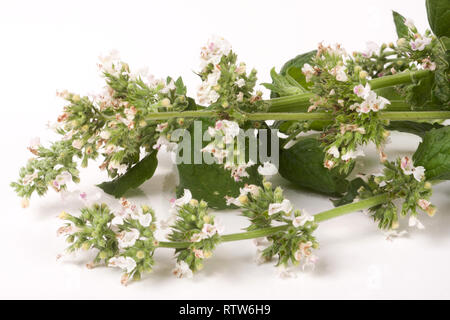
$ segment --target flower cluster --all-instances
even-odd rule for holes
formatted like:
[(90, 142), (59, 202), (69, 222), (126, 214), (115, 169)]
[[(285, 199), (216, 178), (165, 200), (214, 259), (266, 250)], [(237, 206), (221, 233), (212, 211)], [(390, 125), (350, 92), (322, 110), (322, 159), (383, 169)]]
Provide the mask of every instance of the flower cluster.
[(95, 204), (91, 207), (81, 209), (81, 215), (77, 217), (64, 212), (59, 217), (67, 221), (65, 225), (59, 228), (57, 234), (66, 236), (66, 240), (71, 245), (66, 249), (68, 253), (81, 249), (86, 250), (93, 249), (98, 252), (93, 262), (87, 266), (92, 267), (103, 262), (108, 266), (120, 268), (125, 271), (120, 282), (125, 285), (131, 279), (138, 280), (143, 273), (151, 271), (154, 263), (153, 255), (158, 243), (153, 234), (156, 227), (154, 211), (147, 206), (138, 207), (122, 197), (120, 201), (120, 209), (113, 213), (105, 204)]
[(339, 167), (342, 172), (348, 172), (352, 167), (352, 160), (359, 156), (365, 155), (360, 150), (361, 146), (371, 142), (375, 143), (380, 152), (380, 158), (384, 160), (383, 146), (389, 133), (384, 128), (385, 122), (380, 119), (377, 113), (391, 103), (373, 91), (368, 83), (368, 73), (360, 68), (351, 64), (352, 59), (340, 45), (326, 47), (320, 44), (316, 56), (312, 61), (313, 66), (307, 63), (303, 66), (302, 71), (305, 76), (306, 80), (313, 83), (311, 90), (316, 96), (312, 99), (312, 104), (307, 111), (322, 110), (333, 113), (335, 121), (324, 130), (321, 139), (325, 148), (326, 154), (324, 161), (324, 166), (329, 169)]
[(176, 213), (176, 220), (172, 227), (172, 231), (168, 237), (171, 241), (178, 242), (188, 242), (189, 246), (176, 249), (177, 263), (173, 272), (176, 277), (191, 277), (193, 273), (203, 268), (204, 259), (210, 258), (215, 248), (220, 241), (220, 235), (224, 230), (220, 223), (219, 219), (208, 214), (208, 206), (206, 202), (193, 199), (190, 191), (185, 188), (183, 197), (173, 201), (171, 206)]
[(245, 62), (237, 63), (237, 55), (231, 51), (231, 46), (228, 41), (221, 37), (213, 36), (201, 50), (201, 63), (199, 75), (202, 80), (197, 92), (197, 100), (199, 104), (208, 106), (208, 107), (227, 114), (232, 117), (241, 118), (240, 112), (254, 112), (260, 110), (264, 110), (268, 107), (262, 100), (262, 92), (258, 91), (254, 92), (254, 88), (256, 83), (256, 70), (253, 69), (247, 74)]
[(107, 85), (102, 93), (85, 97), (65, 91), (59, 92), (58, 96), (64, 98), (68, 103), (54, 125), (49, 126), (62, 136), (61, 140), (54, 143), (48, 148), (44, 148), (36, 138), (28, 148), (34, 156), (20, 172), (20, 180), (12, 184), (18, 194), (27, 200), (35, 190), (39, 195), (45, 194), (49, 186), (60, 192), (70, 180), (79, 182), (76, 158), (81, 159), (81, 167), (87, 166), (89, 159), (96, 159), (101, 155), (104, 159), (99, 169), (107, 170), (110, 177), (115, 177), (123, 174), (146, 154), (154, 152), (164, 146), (170, 149), (176, 147), (170, 141), (171, 132), (176, 129), (189, 127), (189, 122), (180, 117), (167, 120), (152, 120), (151, 116), (156, 113), (172, 111), (184, 111), (196, 104), (186, 96), (186, 88), (180, 78), (175, 81), (169, 77), (165, 80), (147, 76), (143, 70), (132, 74), (128, 65), (120, 60), (115, 52), (105, 57), (100, 57), (99, 68), (106, 81)]
[(314, 221), (314, 217), (309, 215), (305, 210), (294, 210), (290, 201), (284, 198), (282, 189), (279, 187), (273, 189), (272, 184), (265, 180), (262, 188), (254, 185), (247, 185), (241, 189), (240, 195), (236, 198), (227, 197), (227, 203), (241, 207), (243, 215), (249, 219), (251, 223), (247, 230), (254, 231), (266, 228), (274, 227), (274, 224), (284, 223), (280, 230), (265, 238), (256, 240), (258, 251), (258, 262), (271, 261), (273, 257), (277, 257), (277, 265), (282, 271), (281, 275), (286, 276), (290, 274), (289, 269), (290, 265), (296, 266), (301, 264), (304, 268), (307, 266), (313, 266), (318, 258), (312, 254), (312, 250), (318, 248), (318, 243), (312, 234), (318, 225)]
[(223, 164), (225, 169), (231, 171), (231, 175), (235, 181), (239, 181), (244, 177), (250, 177), (246, 170), (249, 167), (253, 166), (255, 163), (250, 159), (246, 162), (245, 155), (245, 149), (240, 146), (236, 139), (241, 130), (237, 122), (226, 120), (218, 120), (213, 127), (208, 127), (208, 134), (215, 139), (202, 149), (202, 152), (206, 152), (212, 154), (218, 164)]
[[(403, 201), (401, 209), (401, 215), (406, 217), (409, 213), (409, 226), (415, 226), (422, 229), (423, 227), (418, 218), (418, 209), (425, 212), (430, 216), (434, 215), (436, 211), (435, 206), (431, 204), (429, 200), (432, 193), (431, 183), (426, 181), (425, 176), (425, 169), (420, 166), (414, 167), (412, 160), (405, 156), (393, 162), (386, 161), (384, 164), (385, 167), (382, 173), (370, 176), (366, 185), (360, 188), (359, 192), (360, 198), (366, 198), (375, 195), (387, 193), (391, 199), (402, 197)], [(374, 207), (369, 210), (374, 220), (378, 222), (379, 229), (396, 229), (399, 227), (397, 207), (391, 200), (387, 202)]]

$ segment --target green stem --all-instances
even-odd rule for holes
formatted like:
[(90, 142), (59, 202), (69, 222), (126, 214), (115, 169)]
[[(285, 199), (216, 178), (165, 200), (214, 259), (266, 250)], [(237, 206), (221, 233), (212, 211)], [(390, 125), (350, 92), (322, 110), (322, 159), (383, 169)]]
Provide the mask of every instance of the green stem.
[[(271, 99), (267, 101), (271, 103), (270, 111), (274, 112), (289, 111), (306, 111), (306, 109), (310, 104), (311, 106), (310, 99), (315, 95), (311, 93), (304, 93), (301, 94), (277, 98)], [(426, 77), (430, 74), (430, 70), (420, 70), (413, 72), (405, 72), (378, 78), (368, 81), (372, 89), (377, 89), (403, 84), (410, 83), (414, 80), (417, 80)]]
[[(315, 222), (321, 222), (356, 211), (370, 208), (377, 205), (387, 202), (389, 199), (389, 193), (378, 195), (353, 203), (337, 207), (314, 215), (315, 219)], [(287, 229), (290, 225), (286, 224), (280, 226), (265, 228), (257, 230), (239, 233), (230, 234), (221, 236), (221, 241), (226, 242), (244, 240), (269, 236), (277, 232)], [(192, 244), (189, 242), (160, 242), (158, 247), (169, 248), (186, 248)]]
[[(244, 115), (246, 119), (255, 121), (270, 120), (332, 120), (335, 116), (329, 112), (277, 112), (279, 113), (271, 112), (268, 113), (249, 113)], [(450, 119), (450, 111), (385, 111), (383, 112), (379, 112), (382, 119), (389, 120), (419, 120), (442, 119)], [(216, 113), (209, 111), (186, 111), (184, 112), (168, 112), (151, 114), (146, 117), (147, 120), (159, 120), (173, 118), (211, 118), (216, 116)]]

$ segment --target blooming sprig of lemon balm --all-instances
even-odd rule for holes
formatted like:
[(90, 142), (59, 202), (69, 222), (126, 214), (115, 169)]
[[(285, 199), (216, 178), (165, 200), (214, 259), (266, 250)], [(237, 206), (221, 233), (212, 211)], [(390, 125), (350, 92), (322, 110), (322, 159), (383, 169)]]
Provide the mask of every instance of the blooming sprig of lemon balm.
[[(322, 221), (360, 210), (367, 210), (380, 229), (392, 235), (400, 235), (401, 221), (406, 218), (408, 227), (426, 228), (422, 215), (434, 216), (437, 210), (431, 199), (433, 184), (450, 179), (450, 128), (444, 120), (450, 119), (450, 35), (443, 11), (450, 10), (450, 2), (443, 0), (426, 0), (430, 30), (420, 31), (411, 19), (392, 12), (398, 41), (378, 44), (368, 41), (366, 51), (349, 52), (340, 45), (319, 43), (317, 50), (303, 53), (286, 62), (279, 71), (271, 70), (272, 83), (260, 83), (270, 90), (270, 99), (264, 98), (258, 82), (257, 71), (241, 60), (229, 42), (221, 36), (212, 36), (203, 46), (199, 45), (200, 66), (195, 68), (199, 85), (191, 97), (181, 77), (154, 77), (145, 69), (133, 69), (115, 51), (99, 57), (98, 68), (106, 87), (100, 92), (86, 96), (64, 90), (56, 94), (67, 102), (49, 127), (60, 135), (58, 141), (48, 142), (33, 138), (27, 148), (32, 156), (19, 171), (19, 178), (10, 184), (21, 199), (21, 207), (29, 207), (33, 193), (43, 197), (49, 189), (68, 197), (73, 183), (79, 183), (81, 169), (93, 164), (106, 173), (110, 179), (96, 186), (118, 199), (116, 206), (93, 202), (99, 198), (85, 193), (78, 194), (86, 205), (77, 215), (64, 212), (59, 217), (66, 222), (56, 233), (65, 236), (69, 245), (67, 253), (83, 250), (96, 251), (95, 257), (87, 266), (105, 265), (122, 269), (122, 284), (138, 279), (151, 271), (157, 262), (155, 251), (164, 248), (174, 249), (173, 274), (179, 278), (188, 278), (210, 266), (207, 262), (222, 243), (252, 239), (257, 246), (257, 262), (273, 262), (281, 276), (287, 277), (320, 263), (316, 255), (320, 244), (313, 233)], [(156, 222), (157, 213), (147, 205), (137, 206), (124, 197), (152, 177), (157, 169), (159, 152), (175, 153), (179, 181), (176, 192), (178, 198), (170, 202), (170, 219)], [(296, 186), (295, 192), (315, 192), (332, 197), (336, 208), (311, 215), (304, 209), (296, 209), (275, 181), (267, 178), (279, 174)], [(422, 141), (415, 152), (393, 160), (388, 158), (384, 148), (394, 137), (392, 130), (418, 135)], [(211, 210), (235, 208), (250, 221), (244, 232), (225, 234), (224, 227)], [(357, 175), (350, 175), (364, 154), (366, 145), (374, 145), (379, 152), (375, 163), (382, 168), (376, 175), (359, 165)], [(169, 229), (168, 238), (159, 238), (163, 228)]]

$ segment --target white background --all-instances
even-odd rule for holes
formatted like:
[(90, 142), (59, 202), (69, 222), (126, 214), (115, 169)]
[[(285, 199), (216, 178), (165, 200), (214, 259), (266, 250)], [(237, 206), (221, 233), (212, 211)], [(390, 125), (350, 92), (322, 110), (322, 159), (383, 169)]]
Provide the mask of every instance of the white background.
[[(120, 270), (102, 267), (90, 271), (84, 266), (89, 257), (83, 254), (56, 262), (55, 256), (64, 250), (64, 239), (56, 237), (56, 229), (60, 223), (56, 217), (61, 210), (70, 209), (73, 213), (81, 204), (74, 200), (65, 203), (52, 191), (44, 198), (33, 197), (29, 209), (20, 209), (20, 201), (7, 184), (18, 177), (18, 170), (30, 155), (26, 148), (31, 137), (40, 136), (44, 143), (56, 137), (44, 127), (48, 120), (54, 121), (64, 103), (55, 97), (56, 89), (65, 89), (82, 94), (99, 91), (103, 84), (97, 72), (96, 63), (98, 56), (116, 47), (132, 68), (147, 66), (157, 77), (182, 75), (192, 96), (200, 80), (192, 73), (198, 68), (200, 48), (211, 34), (222, 35), (230, 41), (241, 60), (258, 70), (261, 82), (269, 81), (269, 69), (274, 66), (279, 69), (285, 61), (300, 53), (314, 49), (319, 41), (341, 43), (349, 50), (364, 50), (366, 41), (389, 42), (396, 38), (390, 10), (394, 9), (413, 19), (422, 31), (427, 25), (424, 1), (160, 1), (2, 1), (0, 5), (0, 99), (2, 119), (1, 132), (1, 205), (0, 298), (141, 298), (164, 299), (172, 298), (195, 299), (199, 298), (268, 299), (349, 298), (450, 298), (450, 238), (449, 191), (448, 183), (436, 187), (432, 200), (440, 210), (434, 218), (422, 217), (426, 229), (419, 232), (412, 229), (408, 236), (389, 242), (369, 218), (360, 212), (322, 223), (316, 233), (322, 247), (317, 253), (320, 258), (315, 271), (301, 274), (295, 279), (277, 279), (273, 265), (258, 266), (254, 263), (255, 249), (251, 241), (222, 244), (199, 274), (192, 279), (175, 279), (171, 274), (174, 263), (172, 250), (166, 249), (157, 250), (155, 272), (125, 288), (119, 284)], [(153, 178), (142, 186), (143, 193), (132, 200), (151, 204), (161, 218), (166, 216), (177, 178), (165, 155), (160, 155), (161, 165)], [(283, 178), (274, 178), (275, 182), (287, 186), (286, 194), (297, 207), (316, 213), (332, 207), (327, 198), (291, 188)], [(413, 153), (420, 140), (409, 134), (395, 134), (388, 149), (389, 156)], [(90, 168), (82, 171), (82, 182), (69, 188), (95, 192), (94, 184), (106, 178), (92, 162)], [(234, 211), (216, 213), (224, 219), (228, 232), (238, 232), (247, 222)], [(372, 171), (378, 166), (374, 151), (370, 149), (364, 161)], [(114, 206), (116, 201), (103, 194), (101, 199)]]

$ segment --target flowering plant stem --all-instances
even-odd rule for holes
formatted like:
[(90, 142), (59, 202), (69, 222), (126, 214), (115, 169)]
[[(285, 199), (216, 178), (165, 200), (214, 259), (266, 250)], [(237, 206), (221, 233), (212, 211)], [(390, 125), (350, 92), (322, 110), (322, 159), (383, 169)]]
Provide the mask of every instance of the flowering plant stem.
[[(356, 211), (370, 208), (377, 205), (387, 202), (390, 198), (389, 193), (385, 193), (352, 203), (334, 208), (314, 215), (314, 222), (321, 222)], [(269, 236), (277, 232), (284, 230), (289, 227), (289, 224), (281, 225), (247, 232), (230, 234), (221, 236), (221, 241), (226, 242), (244, 240)], [(184, 248), (188, 247), (193, 243), (189, 242), (162, 242), (159, 243), (159, 247), (170, 248)]]
[[(406, 72), (393, 75), (385, 76), (368, 81), (370, 85), (372, 90), (404, 84), (410, 83), (416, 80), (421, 79), (430, 75), (430, 70), (419, 70), (414, 72)], [(293, 107), (297, 108), (301, 106), (306, 107), (310, 106), (310, 99), (315, 95), (311, 93), (304, 93), (302, 94), (294, 95), (277, 98), (269, 100), (271, 105), (270, 110), (275, 111), (286, 111), (286, 108), (289, 108)]]
[[(270, 112), (268, 113), (251, 113), (245, 114), (245, 119), (254, 121), (261, 120), (333, 120), (334, 117), (332, 113), (324, 112), (275, 112), (277, 113)], [(444, 119), (450, 119), (450, 111), (387, 111), (383, 112), (380, 112), (380, 118), (386, 120), (421, 120)], [(209, 111), (185, 111), (183, 112), (168, 112), (151, 114), (146, 117), (147, 120), (158, 120), (174, 118), (211, 118), (216, 117), (215, 112)]]
[[(310, 104), (310, 100), (314, 95), (310, 93), (301, 94), (271, 99), (267, 100), (270, 104), (269, 112), (265, 113), (248, 113), (244, 114), (246, 119), (255, 121), (260, 120), (332, 120), (334, 116), (330, 113), (322, 112), (306, 112)], [(386, 120), (419, 120), (450, 119), (450, 111), (441, 111), (437, 108), (430, 111), (410, 111), (410, 106), (403, 101), (397, 101), (395, 99), (387, 109), (388, 111), (380, 112), (380, 118)], [(369, 81), (371, 88), (376, 89), (402, 84), (410, 83), (414, 80), (418, 80), (425, 77), (429, 76), (430, 71), (426, 70), (420, 70), (413, 72), (406, 72), (398, 74), (381, 77)], [(151, 114), (146, 116), (146, 120), (158, 120), (174, 118), (190, 118), (199, 117), (210, 118), (218, 116), (214, 111), (199, 111), (169, 112)], [(291, 111), (289, 112), (276, 112), (278, 111)]]

